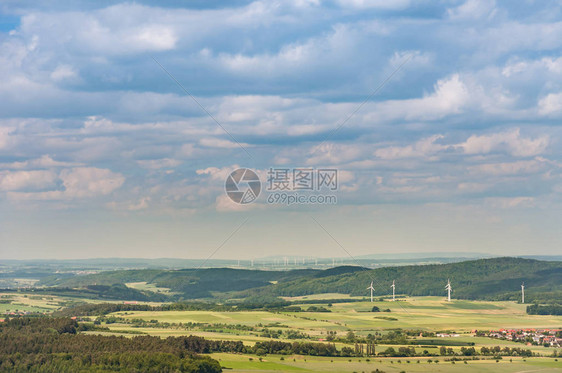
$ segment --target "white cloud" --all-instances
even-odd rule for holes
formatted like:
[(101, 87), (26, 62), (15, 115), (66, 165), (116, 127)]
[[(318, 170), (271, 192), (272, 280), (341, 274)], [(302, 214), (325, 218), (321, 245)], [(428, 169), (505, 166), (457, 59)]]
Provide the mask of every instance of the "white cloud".
[(0, 163), (0, 168), (13, 169), (45, 168), (66, 167), (80, 166), (82, 164), (74, 162), (63, 162), (54, 160), (50, 155), (44, 155), (39, 158), (24, 161), (20, 161), (9, 163)]
[(71, 198), (91, 197), (101, 195), (106, 195), (112, 192), (123, 184), (125, 180), (124, 176), (118, 173), (115, 173), (107, 169), (103, 169), (92, 167), (81, 167), (77, 168), (63, 170), (60, 175), (65, 190), (64, 195)]
[(543, 115), (548, 116), (556, 114), (562, 114), (562, 92), (560, 93), (551, 93), (547, 95), (539, 100), (538, 105), (539, 114)]
[(125, 180), (124, 176), (119, 173), (115, 173), (107, 169), (103, 169), (92, 167), (79, 167), (75, 168), (62, 170), (58, 176), (61, 181), (63, 186), (63, 190), (52, 190), (40, 192), (11, 192), (7, 195), (14, 200), (66, 200), (88, 198), (106, 195), (121, 187)]
[(228, 176), (235, 170), (240, 168), (237, 164), (230, 166), (221, 168), (213, 167), (209, 167), (205, 169), (200, 169), (196, 170), (196, 175), (208, 175), (214, 180), (218, 180), (225, 181)]
[(546, 74), (547, 77), (555, 78), (561, 74), (562, 74), (562, 57), (555, 58), (549, 57), (543, 57), (543, 58), (532, 60), (523, 60), (516, 58), (508, 62), (502, 70), (502, 75), (508, 78), (512, 78), (520, 76), (530, 77), (536, 80), (540, 73)]
[(306, 164), (313, 165), (323, 164), (324, 165), (339, 164), (350, 161), (358, 157), (362, 151), (359, 146), (355, 145), (343, 144), (325, 143), (320, 145), (313, 147), (307, 160), (306, 159)]
[(77, 73), (73, 67), (68, 65), (59, 65), (50, 75), (51, 79), (55, 81), (56, 82), (58, 82), (66, 80), (71, 80), (77, 77)]
[(51, 171), (35, 170), (30, 171), (0, 171), (0, 191), (13, 191), (31, 189), (45, 189), (53, 186), (57, 177), (56, 173)]
[[(48, 12), (28, 14), (22, 17), (20, 34), (36, 36), (35, 44), (52, 48), (62, 47), (68, 50), (77, 50), (82, 53), (104, 55), (118, 55), (152, 51), (162, 51), (174, 49), (179, 38), (174, 28), (179, 20), (187, 14), (182, 11), (178, 12), (167, 21), (173, 21), (169, 23), (164, 19), (169, 12), (161, 9), (142, 6), (134, 4), (121, 4), (89, 12)], [(145, 20), (142, 25), (135, 22), (133, 17), (140, 17)]]
[(430, 157), (441, 151), (442, 151), (450, 147), (449, 145), (443, 145), (436, 143), (436, 141), (443, 138), (443, 135), (435, 135), (422, 139), (411, 145), (401, 147), (397, 146), (381, 148), (376, 150), (373, 155), (383, 159), (394, 159), (420, 157)]
[[(522, 157), (535, 156), (544, 152), (549, 144), (549, 135), (544, 135), (534, 138), (530, 138), (524, 137), (520, 134), (520, 130), (517, 128), (509, 131), (485, 135), (472, 135), (466, 141), (456, 144), (440, 144), (436, 142), (445, 136), (438, 134), (422, 139), (412, 144), (403, 146), (394, 146), (379, 148), (373, 153), (376, 157), (387, 160), (407, 158), (423, 158), (435, 160), (438, 154), (448, 150), (457, 149), (461, 149), (464, 154), (472, 155), (477, 154), (486, 154), (494, 152), (505, 152), (513, 156)], [(470, 168), (473, 170), (478, 170), (482, 172), (507, 172), (507, 170), (519, 167), (523, 168), (526, 163), (499, 163), (501, 164), (474, 166)], [(539, 165), (539, 161), (533, 161), (535, 166)]]
[(497, 12), (495, 0), (468, 0), (456, 8), (449, 9), (447, 12), (449, 17), (454, 20), (465, 19), (469, 19), (492, 18)]
[(535, 197), (512, 197), (514, 198), (507, 197), (495, 197), (493, 198), (487, 198), (485, 201), (493, 207), (506, 209), (510, 208), (521, 207), (535, 207)]
[(244, 143), (236, 143), (232, 141), (223, 139), (213, 138), (204, 138), (199, 141), (200, 145), (207, 147), (229, 149), (242, 147), (247, 148), (245, 147), (250, 147), (251, 145)]
[(485, 154), (496, 151), (505, 151), (514, 156), (520, 156), (522, 157), (538, 155), (545, 151), (549, 143), (549, 135), (544, 135), (533, 139), (521, 136), (519, 128), (513, 130), (487, 135), (472, 135), (463, 143), (454, 146), (460, 148), (467, 154)]
[(227, 195), (223, 193), (217, 196), (215, 203), (215, 207), (217, 211), (222, 212), (242, 211), (246, 211), (258, 208), (263, 208), (263, 206), (256, 202), (248, 204), (241, 204), (233, 202)]
[(160, 51), (174, 49), (178, 38), (177, 37), (172, 29), (163, 25), (153, 25), (141, 28), (136, 34), (130, 35), (129, 40), (135, 43), (146, 46), (149, 50)]
[(382, 9), (402, 9), (406, 8), (410, 6), (410, 0), (396, 0), (392, 1), (378, 0), (335, 0), (341, 7), (352, 8), (365, 9), (369, 8)]
[(466, 105), (468, 105), (471, 98), (467, 86), (457, 73), (447, 78), (438, 80), (434, 87), (434, 92), (421, 98), (401, 100), (391, 100), (380, 103), (381, 104), (367, 105), (372, 109), (365, 116), (365, 120), (368, 121), (404, 119), (409, 120), (433, 120), (440, 119), (449, 115), (461, 113)]
[(0, 149), (7, 147), (10, 142), (10, 133), (14, 130), (13, 128), (5, 127), (0, 127)]
[(148, 208), (151, 198), (149, 197), (143, 197), (136, 203), (132, 203), (127, 206), (128, 210), (133, 211), (142, 210)]
[(469, 166), (468, 169), (473, 172), (494, 175), (520, 175), (532, 173), (538, 173), (544, 170), (547, 166), (546, 162), (544, 162), (537, 158), (534, 160), (525, 160), (513, 162), (491, 163), (484, 164), (473, 166)]
[(169, 158), (161, 158), (163, 159), (141, 160), (137, 161), (137, 162), (141, 167), (149, 169), (150, 169), (173, 168), (181, 164), (182, 162), (178, 160)]

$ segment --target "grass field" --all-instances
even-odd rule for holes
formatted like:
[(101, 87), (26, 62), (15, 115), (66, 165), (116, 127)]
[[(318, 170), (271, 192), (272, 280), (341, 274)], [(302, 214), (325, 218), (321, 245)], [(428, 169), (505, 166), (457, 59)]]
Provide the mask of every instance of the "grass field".
[(167, 295), (174, 294), (174, 293), (169, 290), (171, 289), (162, 287), (157, 287), (156, 285), (147, 283), (148, 282), (132, 282), (130, 283), (126, 283), (125, 285), (130, 288), (143, 291), (150, 291), (158, 293), (169, 294)]
[(260, 362), (255, 356), (218, 353), (210, 355), (215, 359), (219, 360), (222, 366), (233, 372), (278, 372), (282, 371), (289, 372), (371, 372), (377, 369), (387, 372), (492, 372), (496, 373), (509, 372), (541, 372), (545, 373), (562, 371), (562, 362), (544, 358), (530, 358), (525, 361), (520, 358), (504, 359), (497, 362), (493, 360), (468, 361), (466, 365), (462, 362), (448, 362), (438, 357), (439, 363), (429, 363), (429, 358), (382, 358), (373, 358), (368, 361), (364, 358), (333, 358), (302, 356), (284, 356), (282, 361), (281, 356), (273, 355), (265, 357)]
[[(239, 324), (254, 326), (260, 324), (264, 325), (277, 322), (293, 329), (304, 330), (315, 336), (321, 336), (327, 331), (346, 332), (351, 329), (361, 335), (377, 330), (398, 328), (407, 329), (418, 329), (432, 331), (443, 331), (450, 330), (465, 334), (475, 329), (484, 330), (507, 328), (562, 328), (562, 316), (550, 316), (528, 315), (525, 312), (525, 305), (517, 304), (513, 302), (490, 302), (456, 301), (448, 302), (436, 297), (420, 297), (398, 302), (373, 302), (335, 303), (329, 308), (332, 312), (283, 312), (277, 313), (261, 311), (226, 312), (204, 311), (130, 312), (117, 314), (126, 318), (140, 318), (146, 320), (156, 319), (161, 322), (180, 323), (178, 322)], [(392, 312), (369, 312), (374, 304), (381, 309), (390, 309)], [(302, 308), (307, 309), (312, 304), (303, 304)]]
[[(72, 297), (44, 294), (40, 294), (31, 292), (6, 292), (0, 294), (0, 314), (4, 314), (12, 312), (21, 313), (21, 312), (44, 313), (50, 313), (57, 310), (77, 304), (88, 303), (122, 303), (122, 301), (112, 300), (95, 299)], [(151, 302), (146, 302), (146, 304), (155, 305), (160, 305), (163, 303)]]

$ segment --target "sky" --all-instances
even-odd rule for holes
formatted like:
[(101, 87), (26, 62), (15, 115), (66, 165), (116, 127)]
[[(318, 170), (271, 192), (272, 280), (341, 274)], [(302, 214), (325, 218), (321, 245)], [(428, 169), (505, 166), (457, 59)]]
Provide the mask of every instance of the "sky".
[[(562, 128), (562, 1), (390, 1), (372, 0), (202, 1), (120, 2), (3, 0), (0, 4), (0, 259), (120, 257), (257, 258), (271, 255), (334, 257), (430, 251), (487, 253), (493, 255), (560, 254), (562, 241)], [(333, 168), (338, 172), (337, 204), (269, 204), (265, 187), (268, 169)], [(224, 193), (225, 179), (233, 170), (243, 167), (255, 170), (262, 182), (262, 192), (254, 203), (237, 205)]]

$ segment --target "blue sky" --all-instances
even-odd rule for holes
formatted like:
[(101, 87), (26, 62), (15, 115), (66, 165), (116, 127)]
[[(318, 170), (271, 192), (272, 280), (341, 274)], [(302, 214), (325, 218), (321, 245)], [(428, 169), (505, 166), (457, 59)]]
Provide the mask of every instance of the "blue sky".
[[(6, 0), (0, 4), (0, 250), (2, 258), (153, 257), (205, 258), (230, 236), (215, 257), (244, 258), (277, 255), (346, 256), (339, 244), (354, 255), (377, 253), (429, 251), (473, 251), (500, 255), (559, 254), (561, 241), (562, 154), (560, 148), (562, 109), (562, 6), (561, 2), (357, 0), (230, 1), (160, 2), (157, 8), (153, 2), (25, 1)], [(223, 192), (225, 176), (237, 167), (250, 167), (264, 177), (269, 167), (297, 167), (338, 168), (340, 179), (337, 206), (270, 206), (262, 199), (246, 207), (233, 204)], [(177, 79), (230, 134), (226, 133), (165, 74), (155, 60)], [(404, 66), (334, 134), (330, 135), (405, 60)], [(314, 217), (339, 243), (334, 242), (310, 216)]]

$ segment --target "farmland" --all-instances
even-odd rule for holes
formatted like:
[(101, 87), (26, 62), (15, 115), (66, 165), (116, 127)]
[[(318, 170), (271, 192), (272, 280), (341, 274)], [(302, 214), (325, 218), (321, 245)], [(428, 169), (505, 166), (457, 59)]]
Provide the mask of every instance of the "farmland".
[[(331, 357), (269, 354), (262, 356), (251, 354), (211, 353), (212, 357), (220, 361), (221, 365), (235, 372), (312, 371), (339, 372), (368, 371), (413, 372), (433, 371), (450, 372), (511, 372), (533, 370), (548, 372), (562, 370), (562, 363), (551, 357), (558, 352), (556, 348), (537, 345), (528, 346), (522, 343), (475, 336), (474, 329), (483, 330), (521, 328), (562, 328), (562, 317), (526, 315), (524, 305), (513, 302), (499, 302), (454, 300), (449, 303), (441, 297), (408, 297), (400, 301), (393, 302), (389, 301), (335, 303), (328, 306), (329, 312), (245, 311), (119, 311), (105, 316), (104, 320), (115, 318), (109, 323), (101, 322), (108, 330), (102, 332), (90, 331), (85, 333), (133, 336), (141, 334), (163, 337), (161, 338), (193, 335), (220, 341), (241, 341), (247, 346), (273, 339), (265, 333), (269, 331), (281, 332), (274, 340), (291, 343), (296, 342), (326, 343), (328, 335), (336, 338), (332, 342), (338, 349), (354, 346), (353, 342), (345, 340), (350, 330), (359, 339), (378, 333), (382, 335), (398, 330), (410, 330), (455, 333), (456, 337), (425, 337), (417, 336), (408, 339), (406, 344), (380, 343), (375, 347), (377, 353), (390, 348), (413, 346), (418, 353), (425, 352), (430, 356), (408, 357), (369, 356), (361, 357)], [(465, 346), (473, 346), (477, 351), (483, 347), (524, 348), (531, 351), (536, 357), (507, 356), (497, 359), (489, 356), (474, 360), (469, 359), (456, 361), (449, 356), (439, 356), (440, 346), (446, 346), (459, 355)], [(287, 299), (298, 305), (299, 301), (307, 301), (345, 298), (343, 294), (327, 294), (325, 298), (319, 295)], [(370, 312), (374, 305), (388, 312)], [(290, 331), (299, 333), (297, 338), (289, 337)], [(302, 308), (315, 305), (307, 302)]]
[[(161, 322), (176, 323), (215, 323), (238, 324), (253, 326), (260, 324), (280, 323), (288, 327), (306, 331), (315, 336), (320, 336), (323, 331), (345, 332), (349, 330), (365, 335), (374, 330), (383, 329), (416, 329), (432, 331), (452, 330), (463, 333), (476, 329), (523, 328), (542, 328), (562, 326), (562, 317), (529, 315), (525, 314), (525, 306), (514, 302), (490, 302), (455, 300), (449, 303), (438, 297), (412, 297), (402, 301), (392, 302), (388, 301), (341, 303), (334, 303), (329, 308), (331, 312), (282, 312), (250, 311), (236, 312), (195, 311), (173, 311), (161, 312), (155, 311), (117, 312), (116, 315), (129, 319), (157, 320)], [(389, 313), (382, 312), (376, 313), (370, 312), (373, 305), (383, 309), (390, 309)], [(307, 303), (303, 308), (310, 307)]]

